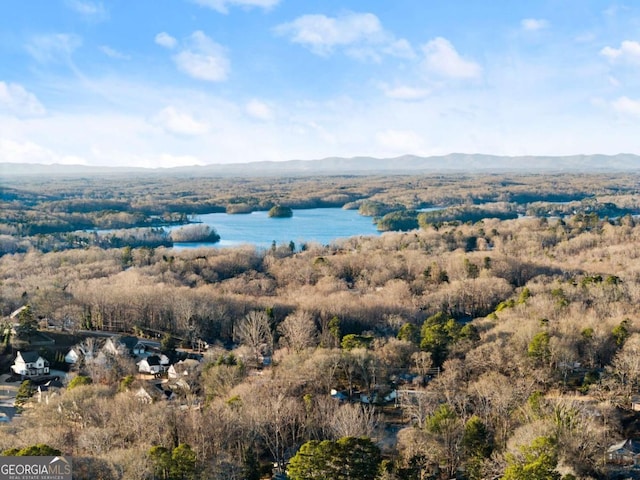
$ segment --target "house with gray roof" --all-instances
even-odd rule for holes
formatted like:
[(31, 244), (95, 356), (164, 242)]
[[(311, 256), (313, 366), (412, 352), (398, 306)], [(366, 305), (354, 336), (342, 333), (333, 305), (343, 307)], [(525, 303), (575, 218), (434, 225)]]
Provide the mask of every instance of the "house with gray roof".
[(640, 465), (640, 441), (633, 439), (627, 439), (610, 446), (607, 450), (607, 461), (610, 463), (614, 463), (620, 465)]
[(30, 377), (44, 375), (49, 375), (49, 362), (37, 353), (38, 352), (28, 351), (23, 352), (18, 351), (14, 364), (11, 366), (11, 370), (17, 375), (24, 377)]
[(139, 373), (158, 374), (164, 371), (164, 367), (161, 363), (161, 359), (158, 355), (153, 355), (142, 359), (142, 360), (137, 363)]

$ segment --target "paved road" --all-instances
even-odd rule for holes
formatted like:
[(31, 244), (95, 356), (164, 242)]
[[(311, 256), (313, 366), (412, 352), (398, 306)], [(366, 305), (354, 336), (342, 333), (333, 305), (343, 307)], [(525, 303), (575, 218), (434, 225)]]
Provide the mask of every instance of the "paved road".
[(5, 422), (12, 419), (15, 416), (16, 412), (14, 405), (16, 395), (20, 382), (9, 382), (5, 381), (10, 377), (8, 374), (0, 375), (0, 422)]
[[(88, 330), (79, 330), (78, 333), (89, 336), (100, 337), (113, 337), (125, 335), (121, 333), (98, 331)], [(160, 342), (144, 338), (138, 337), (138, 340), (142, 343), (151, 347), (158, 348), (160, 347)]]

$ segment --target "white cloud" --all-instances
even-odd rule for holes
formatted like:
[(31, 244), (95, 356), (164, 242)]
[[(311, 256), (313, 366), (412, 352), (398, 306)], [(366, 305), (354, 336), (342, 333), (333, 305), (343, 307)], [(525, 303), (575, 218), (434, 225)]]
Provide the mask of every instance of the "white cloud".
[(129, 60), (131, 57), (128, 55), (118, 51), (108, 46), (104, 45), (99, 47), (99, 50), (103, 52), (106, 55), (111, 58), (121, 60)]
[(50, 34), (48, 35), (40, 35), (32, 37), (25, 47), (28, 53), (39, 62), (44, 63), (60, 61), (68, 61), (73, 51), (82, 45), (82, 38), (74, 34)]
[(423, 145), (423, 140), (415, 131), (409, 130), (398, 130), (391, 129), (387, 130), (381, 131), (376, 134), (376, 141), (381, 147), (395, 154), (405, 154), (416, 153), (420, 151)]
[(177, 44), (177, 40), (166, 32), (160, 32), (155, 37), (155, 43), (159, 45), (169, 49), (173, 49)]
[(452, 44), (446, 39), (441, 37), (437, 37), (423, 46), (423, 52), (425, 56), (424, 64), (428, 70), (444, 77), (464, 79), (476, 78), (480, 76), (482, 72), (480, 65), (470, 60), (467, 60), (460, 56)]
[(347, 13), (336, 17), (330, 17), (320, 14), (303, 15), (291, 22), (278, 25), (274, 30), (276, 34), (288, 37), (291, 42), (300, 44), (307, 48), (317, 55), (328, 56), (338, 48), (344, 48), (347, 54), (358, 59), (367, 59), (380, 60), (380, 54), (412, 58), (415, 54), (410, 44), (405, 39), (397, 39), (389, 32), (385, 31), (380, 21), (376, 15), (369, 13)]
[[(9, 139), (0, 149), (0, 161), (12, 161), (56, 163), (81, 163), (79, 159), (93, 165), (163, 167), (209, 163), (230, 163), (266, 160), (310, 159), (337, 156), (394, 156), (410, 153), (421, 155), (441, 154), (453, 151), (482, 152), (501, 154), (568, 154), (584, 151), (611, 153), (618, 151), (638, 151), (640, 144), (636, 133), (639, 117), (603, 122), (603, 114), (613, 114), (612, 98), (605, 99), (597, 115), (566, 116), (549, 114), (563, 108), (558, 96), (542, 100), (500, 91), (502, 101), (496, 102), (493, 95), (479, 97), (477, 91), (443, 90), (429, 97), (428, 103), (391, 100), (341, 96), (315, 102), (308, 100), (289, 103), (283, 99), (277, 99), (277, 113), (269, 122), (256, 122), (247, 115), (247, 102), (239, 104), (215, 93), (215, 89), (180, 88), (143, 82), (125, 82), (108, 77), (100, 86), (123, 100), (123, 108), (116, 111), (109, 105), (80, 108), (88, 98), (79, 79), (49, 86), (57, 91), (77, 92), (75, 108), (66, 113), (59, 108), (42, 117), (21, 119), (6, 115), (1, 119), (0, 138)], [(170, 134), (152, 117), (156, 114), (168, 122), (183, 115), (209, 127), (207, 133), (200, 135)], [(276, 100), (269, 99), (268, 105), (275, 111)], [(529, 128), (532, 122), (540, 126), (538, 130)], [(170, 105), (174, 111), (159, 112)], [(247, 142), (247, 132), (251, 132), (251, 142)], [(398, 87), (404, 84), (390, 84), (389, 88)], [(530, 121), (521, 123), (525, 115)], [(421, 85), (406, 83), (414, 88)]]
[(69, 8), (75, 11), (87, 19), (94, 21), (101, 21), (109, 19), (109, 13), (101, 2), (86, 0), (65, 0), (65, 5)]
[(71, 155), (62, 155), (42, 146), (30, 141), (20, 142), (5, 138), (0, 138), (0, 162), (38, 164), (64, 164), (75, 165), (88, 163), (82, 158)]
[(407, 86), (400, 86), (391, 88), (386, 86), (383, 87), (386, 97), (396, 100), (409, 101), (416, 101), (421, 100), (428, 96), (430, 93), (429, 89), (418, 88)]
[(640, 64), (640, 42), (628, 40), (626, 40), (621, 43), (620, 48), (615, 48), (608, 46), (604, 47), (600, 52), (600, 54), (607, 58), (609, 61), (616, 62), (618, 61), (635, 64)]
[(218, 82), (226, 80), (230, 69), (230, 64), (225, 49), (214, 41), (201, 31), (195, 31), (188, 39), (185, 48), (173, 57), (178, 69), (190, 76), (197, 79), (214, 82)]
[(547, 20), (543, 19), (526, 18), (521, 21), (521, 27), (526, 31), (537, 31), (546, 29), (549, 27), (549, 23)]
[(611, 104), (613, 108), (616, 112), (624, 114), (633, 116), (640, 117), (640, 100), (634, 100), (626, 96), (622, 96), (612, 102)]
[(23, 117), (40, 116), (45, 114), (46, 110), (34, 94), (26, 90), (22, 85), (14, 83), (6, 83), (0, 80), (0, 112), (4, 110), (19, 117)]
[(403, 58), (415, 58), (415, 53), (412, 47), (409, 42), (405, 39), (400, 39), (392, 41), (385, 47), (383, 49), (384, 52), (390, 55)]
[(618, 14), (628, 10), (630, 9), (626, 6), (613, 4), (607, 8), (602, 11), (602, 13), (604, 16), (612, 18), (617, 16)]
[(205, 123), (197, 121), (193, 117), (186, 113), (180, 112), (173, 106), (168, 106), (162, 110), (153, 118), (153, 122), (161, 127), (169, 133), (187, 136), (195, 136), (205, 134), (208, 130), (208, 125)]
[(350, 13), (340, 17), (332, 18), (321, 14), (303, 15), (292, 22), (279, 25), (276, 29), (276, 33), (288, 36), (292, 42), (301, 44), (307, 47), (313, 52), (320, 55), (328, 55), (335, 47), (349, 45), (364, 41), (381, 34), (383, 30), (378, 18), (374, 15), (369, 13)]
[(227, 14), (230, 8), (235, 6), (247, 8), (258, 7), (267, 10), (277, 5), (281, 0), (191, 0), (193, 3), (216, 10), (220, 13)]
[(263, 121), (268, 121), (272, 119), (273, 115), (271, 110), (269, 106), (265, 103), (256, 99), (254, 99), (246, 103), (245, 110), (249, 116), (255, 119)]

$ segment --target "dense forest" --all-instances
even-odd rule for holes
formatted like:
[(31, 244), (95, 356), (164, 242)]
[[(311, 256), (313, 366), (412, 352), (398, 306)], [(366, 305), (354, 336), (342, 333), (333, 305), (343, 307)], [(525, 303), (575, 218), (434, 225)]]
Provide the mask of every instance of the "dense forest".
[[(617, 217), (640, 211), (635, 176), (626, 174), (571, 174), (555, 175), (493, 174), (397, 176), (334, 176), (258, 178), (249, 176), (240, 178), (194, 177), (154, 173), (132, 177), (115, 174), (105, 174), (88, 177), (60, 177), (6, 176), (0, 186), (0, 253), (26, 252), (33, 248), (48, 251), (95, 246), (103, 248), (142, 247), (171, 247), (174, 242), (185, 241), (185, 235), (175, 238), (163, 228), (169, 225), (186, 225), (198, 214), (223, 212), (239, 214), (282, 207), (280, 214), (291, 209), (338, 207), (358, 210), (360, 214), (372, 217), (380, 231), (407, 231), (429, 224), (438, 225), (445, 222), (476, 222), (487, 217), (507, 219), (523, 216), (563, 216), (580, 213), (609, 217)], [(218, 241), (217, 232), (195, 230), (188, 232), (186, 241)]]
[[(638, 312), (640, 308), (640, 223), (632, 214), (638, 210), (637, 176), (543, 175), (482, 175), (478, 176), (349, 177), (185, 181), (178, 179), (114, 185), (92, 179), (3, 185), (2, 254), (0, 258), (0, 307), (5, 318), (24, 305), (40, 324), (59, 326), (92, 347), (91, 331), (162, 335), (162, 351), (177, 356), (174, 343), (186, 351), (208, 345), (196, 375), (175, 390), (174, 400), (141, 401), (136, 392), (150, 380), (138, 374), (133, 360), (125, 356), (73, 367), (67, 387), (46, 402), (24, 399), (21, 416), (0, 427), (0, 451), (14, 452), (42, 444), (74, 458), (75, 478), (130, 479), (177, 478), (232, 479), (288, 478), (413, 479), (516, 479), (629, 478), (631, 472), (608, 462), (607, 448), (622, 440), (640, 435), (632, 400), (640, 387)], [(384, 235), (340, 240), (328, 245), (307, 244), (301, 251), (284, 244), (265, 249), (245, 247), (177, 251), (166, 246), (141, 246), (50, 248), (58, 232), (31, 232), (29, 225), (96, 220), (103, 210), (172, 220), (174, 215), (236, 208), (269, 209), (276, 205), (360, 208), (362, 214), (388, 220)], [(2, 366), (11, 364), (13, 340), (6, 325)], [(419, 212), (430, 206), (450, 207), (436, 212)]]

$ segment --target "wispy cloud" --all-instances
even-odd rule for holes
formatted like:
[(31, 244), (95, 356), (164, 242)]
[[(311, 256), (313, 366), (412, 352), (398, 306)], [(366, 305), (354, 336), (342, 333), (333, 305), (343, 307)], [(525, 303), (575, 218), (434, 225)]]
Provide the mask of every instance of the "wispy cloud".
[(455, 79), (473, 79), (481, 76), (482, 72), (481, 66), (475, 62), (466, 59), (461, 56), (449, 40), (441, 37), (437, 37), (423, 46), (424, 60), (424, 64), (428, 71), (444, 77)]
[(620, 47), (616, 48), (608, 46), (604, 47), (600, 52), (600, 54), (612, 62), (618, 62), (636, 64), (640, 64), (640, 42), (627, 40), (621, 42)]
[(528, 31), (538, 31), (543, 30), (549, 28), (550, 25), (548, 21), (544, 19), (526, 18), (521, 21), (521, 26), (523, 30)]
[(320, 55), (328, 55), (337, 47), (351, 45), (361, 42), (367, 42), (381, 34), (383, 30), (380, 21), (375, 15), (368, 13), (351, 13), (338, 17), (332, 18), (321, 14), (303, 15), (292, 22), (279, 25), (276, 29), (277, 34), (288, 36), (291, 41), (302, 45), (308, 48), (313, 52)]
[(31, 38), (28, 42), (25, 47), (28, 53), (36, 60), (41, 63), (58, 62), (67, 62), (74, 51), (82, 45), (82, 38), (74, 34), (59, 33), (55, 34), (38, 35)]
[(251, 99), (245, 106), (245, 110), (250, 117), (256, 119), (256, 120), (267, 121), (271, 120), (273, 118), (273, 114), (270, 107), (266, 103), (256, 99)]
[(60, 154), (50, 149), (31, 141), (17, 141), (10, 139), (0, 138), (0, 161), (18, 163), (43, 164), (87, 164), (88, 162), (84, 159), (76, 156)]
[(125, 54), (105, 45), (99, 47), (99, 50), (105, 54), (107, 56), (113, 59), (122, 60), (127, 60), (131, 59), (130, 55)]
[(188, 114), (184, 112), (178, 111), (174, 106), (168, 106), (160, 111), (153, 119), (153, 122), (163, 128), (166, 132), (178, 135), (187, 136), (194, 136), (201, 135), (207, 132), (209, 128), (206, 123), (198, 121)]
[(626, 6), (621, 4), (612, 4), (612, 5), (602, 11), (602, 14), (606, 17), (613, 18), (629, 10), (629, 7)]
[(611, 105), (614, 110), (619, 113), (636, 117), (640, 117), (640, 100), (635, 100), (630, 98), (626, 96), (622, 96), (612, 102)]
[(224, 48), (215, 42), (202, 31), (196, 31), (189, 36), (185, 43), (185, 47), (178, 53), (173, 58), (179, 70), (196, 79), (214, 82), (220, 82), (226, 80), (230, 70), (230, 63)]
[(369, 13), (348, 13), (335, 17), (329, 17), (321, 14), (303, 15), (291, 22), (278, 25), (274, 30), (276, 34), (286, 36), (290, 41), (304, 46), (317, 55), (327, 56), (333, 53), (337, 48), (343, 48), (347, 54), (353, 57), (363, 59), (378, 59), (383, 54), (406, 57), (412, 57), (414, 53), (409, 43), (403, 39), (398, 39), (392, 34), (384, 29), (380, 21), (376, 15)]
[(410, 43), (405, 39), (400, 39), (396, 40), (392, 40), (386, 43), (386, 45), (382, 47), (382, 51), (387, 54), (398, 57), (405, 58), (414, 58), (416, 55), (414, 50)]
[(415, 131), (409, 130), (395, 130), (391, 129), (378, 132), (376, 135), (376, 142), (384, 149), (392, 154), (402, 154), (418, 152), (423, 148), (423, 140)]
[(418, 101), (423, 99), (430, 94), (430, 90), (423, 88), (419, 88), (403, 85), (404, 86), (390, 87), (385, 85), (383, 88), (384, 92), (387, 97), (395, 100), (408, 101)]
[(46, 110), (34, 94), (26, 90), (22, 85), (14, 83), (6, 83), (0, 80), (0, 112), (4, 111), (19, 117), (27, 117), (40, 116), (45, 114)]
[(281, 0), (189, 0), (193, 3), (210, 8), (224, 14), (228, 13), (230, 7), (238, 7), (249, 8), (258, 7), (267, 10), (272, 8), (279, 4)]
[(97, 1), (83, 0), (65, 0), (65, 5), (71, 9), (78, 13), (86, 19), (92, 21), (96, 21), (96, 22), (108, 20), (110, 15), (108, 11), (101, 2)]
[(161, 46), (170, 49), (174, 49), (177, 44), (177, 39), (165, 32), (160, 32), (155, 37), (155, 43)]

